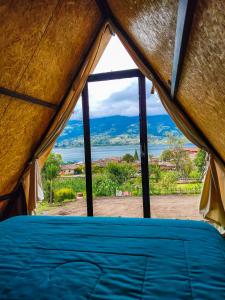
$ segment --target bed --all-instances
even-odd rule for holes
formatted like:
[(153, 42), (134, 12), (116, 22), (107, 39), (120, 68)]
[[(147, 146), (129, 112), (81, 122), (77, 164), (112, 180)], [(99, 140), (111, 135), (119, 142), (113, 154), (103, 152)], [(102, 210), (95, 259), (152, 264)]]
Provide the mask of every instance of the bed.
[(174, 299), (213, 299), (220, 300), (225, 299), (225, 241), (213, 227), (203, 222), (153, 219), (69, 217), (20, 216), (11, 218), (0, 223), (0, 299), (116, 299), (120, 300), (137, 299)]

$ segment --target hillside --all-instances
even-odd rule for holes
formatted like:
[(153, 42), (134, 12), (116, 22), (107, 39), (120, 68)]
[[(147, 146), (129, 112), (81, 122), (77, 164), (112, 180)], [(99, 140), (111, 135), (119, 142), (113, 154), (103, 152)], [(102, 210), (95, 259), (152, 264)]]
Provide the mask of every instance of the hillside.
[[(107, 145), (114, 144), (112, 145), (129, 144), (139, 144), (139, 116), (126, 117), (128, 116), (111, 116), (107, 117), (91, 119), (90, 122), (92, 142), (93, 145)], [(170, 132), (174, 133), (176, 135), (182, 135), (172, 120), (169, 115), (158, 115), (154, 116), (147, 116), (148, 124), (148, 134), (154, 143), (158, 143), (165, 138), (167, 133)], [(69, 120), (67, 125), (57, 140), (56, 147), (67, 147), (79, 145), (83, 144), (83, 125), (82, 121), (78, 120)]]

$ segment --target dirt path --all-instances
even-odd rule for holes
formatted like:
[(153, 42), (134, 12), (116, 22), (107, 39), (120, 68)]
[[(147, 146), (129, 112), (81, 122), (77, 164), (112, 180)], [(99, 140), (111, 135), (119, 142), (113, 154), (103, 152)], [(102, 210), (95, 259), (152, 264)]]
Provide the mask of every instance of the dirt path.
[[(151, 196), (151, 209), (152, 217), (157, 218), (169, 218), (184, 219), (201, 220), (202, 218), (198, 211), (199, 200), (199, 196), (191, 195), (169, 195), (165, 196)], [(118, 197), (113, 197), (109, 198), (99, 198), (94, 200), (94, 216), (110, 216), (133, 217), (143, 217), (142, 199), (139, 197), (126, 197), (122, 198)], [(79, 200), (67, 203), (62, 206), (46, 211), (41, 214), (45, 215), (67, 215), (86, 216), (86, 204), (84, 200)]]

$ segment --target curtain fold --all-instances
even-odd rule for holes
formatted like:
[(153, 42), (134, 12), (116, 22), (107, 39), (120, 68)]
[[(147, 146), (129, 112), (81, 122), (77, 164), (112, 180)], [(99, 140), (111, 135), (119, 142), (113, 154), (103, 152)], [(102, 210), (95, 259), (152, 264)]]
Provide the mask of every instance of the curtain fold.
[(219, 230), (223, 233), (225, 232), (225, 167), (224, 162), (219, 159), (212, 151), (201, 137), (189, 120), (186, 117), (182, 109), (176, 103), (171, 101), (171, 100), (152, 75), (151, 71), (148, 68), (143, 62), (131, 46), (117, 26), (111, 23), (113, 29), (119, 37), (124, 46), (144, 75), (153, 82), (153, 84), (157, 91), (163, 105), (177, 126), (189, 140), (200, 148), (208, 152), (210, 158), (208, 168), (204, 180), (204, 184), (200, 201), (199, 210), (205, 219), (207, 219), (214, 223)]
[(98, 62), (101, 56), (111, 37), (111, 30), (109, 24), (106, 22), (104, 22), (93, 45), (84, 62), (79, 73), (73, 82), (73, 86), (60, 110), (55, 117), (50, 129), (39, 147), (36, 152), (32, 161), (27, 168), (24, 173), (22, 178), (22, 182), (24, 190), (26, 196), (27, 208), (29, 214), (33, 213), (37, 205), (37, 200), (42, 200), (43, 196), (40, 171), (53, 147), (56, 139), (60, 134), (71, 115), (84, 86), (89, 75), (94, 69)]
[(5, 196), (4, 199), (0, 200), (0, 221), (2, 221), (10, 217), (21, 215), (27, 215), (27, 209), (25, 195), (23, 188), (21, 183), (20, 183), (15, 190), (11, 193)]

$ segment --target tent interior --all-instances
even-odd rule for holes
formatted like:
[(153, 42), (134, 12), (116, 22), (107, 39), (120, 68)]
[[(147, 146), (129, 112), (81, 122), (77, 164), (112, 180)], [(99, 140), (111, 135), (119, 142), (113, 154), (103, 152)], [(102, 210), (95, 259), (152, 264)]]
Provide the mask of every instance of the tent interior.
[[(225, 86), (224, 56), (225, 42), (224, 34), (225, 4), (223, 0), (178, 1), (164, 0), (109, 0), (105, 1), (97, 0), (14, 0), (0, 2), (1, 19), (0, 52), (0, 218), (0, 249), (0, 299), (29, 299), (34, 291), (37, 299), (69, 299), (76, 295), (78, 299), (165, 299), (213, 299), (215, 294), (218, 300), (225, 298), (225, 243), (221, 234), (225, 229)], [(152, 81), (165, 108), (184, 135), (193, 143), (208, 153), (208, 164), (199, 208), (202, 215), (219, 229), (220, 233), (210, 225), (203, 222), (189, 222), (173, 220), (133, 219), (82, 218), (19, 216), (30, 215), (35, 211), (40, 191), (40, 172), (56, 140), (70, 117), (89, 76), (93, 71), (111, 37), (115, 32), (143, 74)], [(83, 282), (84, 275), (88, 280)]]

